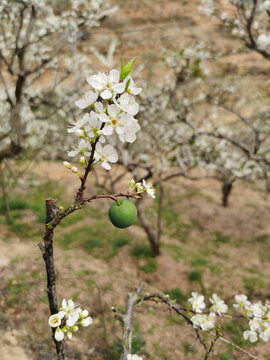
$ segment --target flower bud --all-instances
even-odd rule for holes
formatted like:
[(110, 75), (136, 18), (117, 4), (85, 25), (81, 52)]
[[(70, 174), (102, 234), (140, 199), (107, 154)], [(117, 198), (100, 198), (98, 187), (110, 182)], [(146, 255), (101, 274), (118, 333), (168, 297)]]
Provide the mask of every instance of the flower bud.
[(139, 182), (140, 183), (136, 183), (136, 185), (137, 193), (143, 192), (144, 190), (144, 189), (141, 183)]
[(84, 327), (87, 327), (93, 323), (93, 319), (90, 317), (88, 317), (86, 318), (81, 321), (81, 325)]
[(82, 155), (80, 158), (80, 164), (84, 165), (83, 164), (85, 163), (85, 159)]
[(83, 318), (86, 318), (88, 315), (88, 311), (87, 310), (83, 310), (81, 314)]
[(69, 340), (72, 339), (72, 333), (71, 332), (67, 332), (67, 336)]
[(64, 160), (63, 164), (67, 169), (71, 169), (71, 164), (69, 162), (65, 161)]
[(74, 327), (72, 328), (74, 332), (78, 331), (78, 329), (79, 329), (77, 325), (76, 326), (72, 326)]
[(73, 173), (77, 173), (78, 171), (79, 170), (75, 167), (71, 167), (73, 168), (71, 169)]
[(55, 332), (55, 336), (54, 334), (56, 341), (57, 341), (59, 342), (63, 340), (64, 338), (64, 332), (58, 327), (56, 331)]

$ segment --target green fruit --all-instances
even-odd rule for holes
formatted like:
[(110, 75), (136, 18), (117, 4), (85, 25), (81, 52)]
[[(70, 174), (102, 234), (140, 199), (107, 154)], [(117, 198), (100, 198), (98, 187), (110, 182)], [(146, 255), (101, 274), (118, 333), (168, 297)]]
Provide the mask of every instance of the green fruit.
[(130, 200), (126, 199), (121, 199), (118, 201), (120, 205), (118, 205), (115, 201), (111, 206), (108, 213), (110, 220), (114, 226), (115, 226), (119, 228), (124, 228), (128, 227), (133, 224), (136, 220), (137, 216), (137, 210), (135, 205)]

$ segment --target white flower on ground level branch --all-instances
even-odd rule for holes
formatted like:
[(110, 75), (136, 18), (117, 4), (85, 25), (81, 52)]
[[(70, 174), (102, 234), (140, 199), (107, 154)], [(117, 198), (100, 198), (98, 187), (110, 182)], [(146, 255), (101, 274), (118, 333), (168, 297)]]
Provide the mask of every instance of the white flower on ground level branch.
[(191, 319), (194, 328), (201, 328), (201, 329), (206, 331), (211, 329), (215, 326), (214, 322), (215, 323), (216, 314), (212, 312), (209, 315), (199, 314), (194, 315)]
[(210, 301), (213, 305), (211, 306), (211, 310), (217, 312), (221, 317), (222, 313), (226, 313), (228, 311), (228, 307), (225, 303), (218, 295), (214, 294), (213, 294), (211, 299), (210, 297)]
[(233, 304), (233, 307), (236, 308), (244, 308), (248, 309), (251, 304), (250, 301), (249, 302), (246, 295), (239, 294), (241, 295), (235, 295), (235, 298), (236, 304)]
[(127, 360), (142, 360), (144, 359), (136, 354), (128, 354), (127, 356)]
[[(241, 312), (243, 317), (249, 321), (249, 328), (242, 333), (245, 340), (248, 340), (253, 343), (260, 339), (266, 342), (270, 340), (270, 304), (267, 299), (264, 304), (260, 301), (252, 303), (248, 300), (247, 296), (243, 294), (234, 295), (236, 303), (232, 306)], [(191, 307), (194, 314), (190, 319), (194, 328), (198, 328), (207, 331), (215, 327), (215, 323), (217, 315), (222, 316), (228, 311), (228, 307), (222, 299), (217, 294), (213, 294), (210, 300), (211, 305), (209, 310), (205, 310), (206, 306), (204, 296), (199, 294), (196, 292), (192, 292), (192, 297), (188, 299), (189, 306)], [(130, 182), (130, 186), (136, 186), (134, 180)]]
[(205, 308), (204, 296), (199, 294), (196, 292), (192, 292), (192, 297), (188, 299), (188, 303), (192, 306), (192, 310), (198, 313), (202, 313)]
[(79, 326), (86, 327), (92, 324), (93, 322), (92, 318), (88, 314), (88, 310), (83, 310), (77, 306), (75, 306), (74, 302), (70, 299), (67, 301), (63, 298), (61, 310), (56, 314), (51, 315), (48, 321), (49, 325), (53, 328), (57, 328), (54, 334), (56, 341), (62, 341), (66, 334), (69, 340), (72, 338), (72, 332), (76, 332), (78, 330)]

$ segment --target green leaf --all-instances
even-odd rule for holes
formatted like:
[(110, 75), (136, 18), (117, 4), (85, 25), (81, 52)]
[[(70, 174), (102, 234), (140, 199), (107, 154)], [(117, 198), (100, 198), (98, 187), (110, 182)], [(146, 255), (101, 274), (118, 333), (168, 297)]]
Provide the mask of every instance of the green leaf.
[(136, 59), (136, 57), (135, 57), (129, 61), (125, 66), (124, 63), (124, 58), (123, 56), (121, 63), (121, 67), (120, 80), (122, 81), (128, 76), (132, 69), (134, 63)]
[(121, 60), (121, 74), (124, 68), (124, 55)]
[(130, 77), (126, 84), (125, 90), (127, 90), (129, 86), (131, 78), (130, 80)]

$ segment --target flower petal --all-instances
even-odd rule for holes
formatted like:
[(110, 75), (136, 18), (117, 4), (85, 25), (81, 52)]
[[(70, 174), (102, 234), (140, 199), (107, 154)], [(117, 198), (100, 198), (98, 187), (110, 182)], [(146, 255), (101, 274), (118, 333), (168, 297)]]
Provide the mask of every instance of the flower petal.
[(122, 83), (117, 84), (112, 87), (113, 91), (118, 94), (122, 94), (120, 93), (124, 92), (126, 84), (122, 82)]
[(102, 167), (106, 169), (107, 170), (111, 170), (112, 167), (110, 165), (107, 161), (103, 161), (102, 163)]
[(106, 90), (102, 91), (100, 95), (103, 99), (110, 99), (112, 96), (111, 90), (110, 92), (107, 88)]
[(58, 327), (56, 330), (54, 335), (56, 340), (59, 342), (63, 340), (64, 338), (64, 332)]
[(76, 101), (75, 100), (75, 105), (81, 109), (85, 109), (88, 105), (88, 104), (84, 99), (80, 99)]

